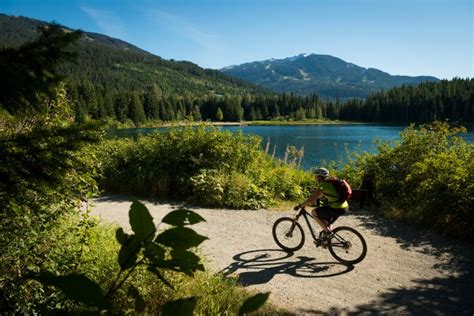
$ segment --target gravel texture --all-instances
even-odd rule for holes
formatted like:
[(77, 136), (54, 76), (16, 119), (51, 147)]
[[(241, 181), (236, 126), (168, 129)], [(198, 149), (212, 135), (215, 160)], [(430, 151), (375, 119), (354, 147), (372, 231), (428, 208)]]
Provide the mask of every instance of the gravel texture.
[[(273, 304), (300, 315), (325, 314), (337, 315), (358, 314), (474, 315), (474, 254), (472, 245), (443, 237), (409, 225), (371, 215), (361, 211), (353, 211), (341, 217), (334, 226), (350, 226), (362, 233), (368, 243), (368, 255), (362, 262), (351, 267), (339, 263), (324, 249), (315, 247), (303, 219), (299, 220), (305, 229), (306, 241), (302, 249), (292, 255), (280, 250), (272, 238), (272, 225), (279, 217), (295, 215), (293, 211), (286, 212), (265, 210), (254, 211), (215, 209), (188, 207), (205, 218), (206, 222), (192, 226), (195, 230), (210, 238), (201, 245), (209, 270), (222, 273), (227, 276), (237, 277), (242, 285), (263, 292), (271, 292), (270, 299)], [(129, 230), (128, 215), (131, 199), (125, 196), (104, 196), (92, 201), (95, 206), (92, 213), (105, 221), (114, 222)], [(141, 201), (147, 206), (158, 225), (163, 216), (181, 205), (167, 203), (159, 204), (152, 201)]]

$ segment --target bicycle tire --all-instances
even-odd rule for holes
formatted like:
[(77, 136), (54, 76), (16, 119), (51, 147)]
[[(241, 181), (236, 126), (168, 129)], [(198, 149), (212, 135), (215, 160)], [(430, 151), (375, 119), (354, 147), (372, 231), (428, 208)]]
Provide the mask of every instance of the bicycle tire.
[[(350, 227), (341, 226), (333, 230), (334, 237), (330, 241), (328, 245), (328, 249), (332, 256), (338, 261), (345, 264), (355, 264), (360, 262), (366, 257), (367, 253), (367, 244), (363, 236), (356, 230)], [(357, 255), (355, 258), (348, 259), (341, 256), (340, 250), (344, 250), (347, 254), (350, 250)], [(348, 235), (352, 242), (346, 239)], [(353, 248), (355, 245), (355, 241), (357, 241), (357, 247)], [(342, 237), (346, 234), (346, 238)], [(348, 244), (350, 248), (346, 248)]]
[[(305, 240), (305, 235), (302, 226), (296, 221), (292, 218), (286, 217), (282, 217), (277, 220), (274, 224), (272, 228), (272, 232), (273, 238), (279, 247), (286, 251), (292, 251), (290, 252), (296, 251), (302, 248), (304, 244)], [(296, 228), (301, 240), (298, 241), (297, 237), (293, 240), (297, 241), (296, 246), (289, 246), (285, 244), (285, 239), (293, 238), (293, 236), (289, 236), (286, 234), (293, 234)], [(283, 229), (285, 235), (281, 235), (278, 229)], [(289, 227), (285, 227), (286, 224)]]

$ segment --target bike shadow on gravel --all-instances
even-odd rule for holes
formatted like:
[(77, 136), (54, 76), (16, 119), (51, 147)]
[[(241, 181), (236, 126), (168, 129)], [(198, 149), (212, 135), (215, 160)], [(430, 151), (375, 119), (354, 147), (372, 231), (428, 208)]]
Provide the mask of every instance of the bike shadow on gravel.
[(239, 253), (233, 257), (234, 261), (220, 272), (226, 277), (233, 275), (238, 277), (238, 283), (244, 286), (268, 283), (276, 274), (285, 274), (301, 278), (318, 278), (331, 277), (347, 273), (355, 268), (351, 265), (345, 265), (338, 262), (318, 262), (313, 258), (305, 256), (294, 256), (294, 252), (287, 252), (280, 249), (257, 249)]

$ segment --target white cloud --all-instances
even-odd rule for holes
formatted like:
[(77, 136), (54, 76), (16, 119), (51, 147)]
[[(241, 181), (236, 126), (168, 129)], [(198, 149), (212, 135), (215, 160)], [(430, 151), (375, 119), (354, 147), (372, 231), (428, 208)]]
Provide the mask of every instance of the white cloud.
[(219, 41), (217, 36), (213, 34), (203, 31), (185, 19), (176, 15), (172, 14), (159, 10), (149, 10), (148, 13), (151, 18), (153, 22), (164, 26), (199, 45), (203, 48), (211, 50), (219, 49)]
[(123, 26), (122, 22), (118, 16), (114, 12), (110, 11), (102, 10), (86, 6), (81, 6), (81, 10), (85, 12), (94, 22), (104, 34), (111, 36), (117, 37), (122, 39), (126, 37), (126, 33)]

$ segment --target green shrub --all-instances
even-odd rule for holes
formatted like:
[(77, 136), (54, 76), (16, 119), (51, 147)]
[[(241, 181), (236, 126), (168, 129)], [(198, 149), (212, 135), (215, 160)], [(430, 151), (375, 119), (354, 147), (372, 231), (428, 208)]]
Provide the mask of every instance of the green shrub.
[[(109, 224), (101, 224), (95, 219), (82, 219), (76, 215), (68, 215), (59, 220), (59, 224), (47, 232), (48, 238), (44, 236), (41, 246), (45, 248), (41, 258), (37, 258), (38, 265), (32, 262), (28, 268), (32, 273), (42, 270), (54, 271), (55, 274), (64, 275), (71, 273), (80, 273), (95, 281), (105, 291), (111, 286), (120, 269), (117, 257), (121, 246), (117, 241), (115, 236), (117, 227)], [(139, 266), (135, 272), (128, 279), (126, 285), (118, 290), (114, 295), (111, 302), (113, 310), (126, 314), (136, 314), (134, 297), (130, 295), (129, 291), (131, 287), (137, 288), (146, 304), (146, 314), (158, 314), (163, 304), (169, 301), (192, 296), (198, 297), (198, 302), (195, 312), (199, 314), (211, 315), (220, 314), (235, 314), (250, 293), (236, 284), (236, 280), (206, 272), (198, 272), (192, 277), (171, 271), (164, 271), (164, 276), (175, 286), (174, 290), (166, 286), (162, 282), (158, 281), (156, 275), (150, 272), (144, 267)], [(66, 299), (56, 288), (45, 286), (33, 280), (24, 279), (20, 282), (4, 284), (3, 290), (10, 307), (9, 312), (26, 314), (45, 313), (49, 310), (65, 309), (76, 312), (84, 312), (92, 310), (82, 305)], [(271, 306), (265, 305), (262, 311), (274, 311)], [(1, 311), (6, 312), (5, 305)]]
[(218, 170), (212, 170), (202, 169), (197, 175), (190, 177), (190, 181), (192, 185), (193, 196), (190, 200), (193, 202), (203, 206), (210, 206), (219, 207), (224, 205), (224, 200), (225, 178)]
[(414, 223), (425, 225), (465, 239), (474, 240), (474, 185), (472, 181), (474, 177), (474, 145), (468, 143), (456, 135), (466, 129), (460, 128), (449, 128), (447, 123), (435, 122), (418, 128), (410, 126), (401, 133), (401, 140), (393, 144), (389, 143), (382, 143), (378, 144), (379, 153), (375, 155), (365, 154), (357, 155), (342, 171), (350, 180), (355, 187), (369, 181), (375, 185), (376, 193), (376, 199), (388, 215)]
[(113, 140), (104, 142), (96, 151), (102, 166), (104, 177), (101, 181), (101, 188), (112, 192), (156, 196), (190, 201), (205, 206), (253, 209), (267, 206), (278, 200), (286, 200), (301, 199), (307, 195), (313, 180), (310, 174), (273, 160), (260, 149), (260, 138), (239, 133), (235, 134), (212, 127), (199, 126), (170, 128), (163, 132), (141, 137), (136, 140)]
[(288, 167), (284, 165), (279, 165), (272, 169), (266, 183), (270, 188), (276, 198), (282, 200), (300, 200), (306, 198), (312, 193), (311, 191), (315, 186), (314, 177), (311, 173)]
[(82, 151), (90, 142), (97, 141), (101, 134), (95, 125), (77, 125), (72, 121), (68, 102), (63, 88), (59, 87), (45, 104), (49, 104), (48, 110), (31, 117), (16, 117), (2, 116), (0, 130), (0, 226), (1, 232), (0, 237), (0, 287), (4, 293), (0, 298), (0, 309), (8, 313), (28, 314), (31, 307), (40, 305), (42, 299), (50, 293), (36, 286), (30, 286), (25, 283), (25, 275), (39, 268), (46, 268), (60, 273), (74, 266), (81, 247), (76, 244), (65, 243), (64, 249), (52, 247), (58, 239), (79, 238), (78, 234), (83, 230), (79, 227), (70, 227), (66, 230), (62, 224), (63, 218), (76, 212), (81, 196), (87, 197), (99, 192), (95, 178), (99, 177), (97, 161), (92, 152)]
[[(60, 215), (49, 225), (44, 225), (44, 231), (34, 231), (28, 237), (20, 241), (12, 238), (10, 243), (6, 243), (6, 247), (2, 248), (0, 274), (3, 293), (1, 304), (3, 312), (27, 314), (31, 314), (40, 309), (56, 306), (66, 306), (58, 292), (42, 286), (36, 282), (28, 281), (25, 276), (31, 273), (38, 272), (43, 269), (62, 274), (79, 269), (83, 254), (88, 251), (89, 247), (87, 231), (94, 231), (95, 222), (86, 218), (82, 219), (75, 214)], [(51, 206), (52, 210), (58, 211), (58, 207)]]
[(254, 183), (250, 177), (238, 172), (234, 172), (227, 178), (225, 194), (225, 205), (231, 208), (240, 209), (256, 209), (268, 206), (272, 200), (269, 192), (263, 187), (261, 187)]

